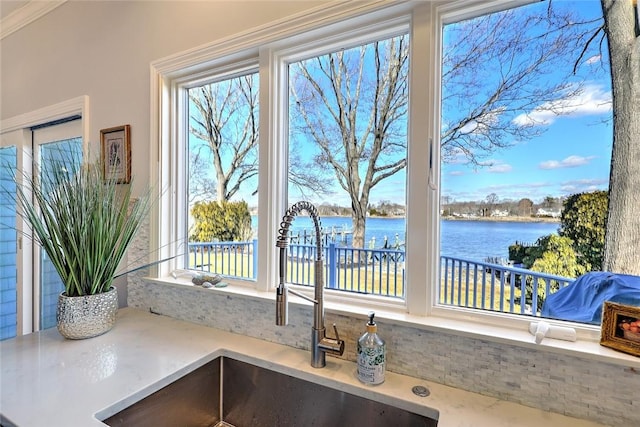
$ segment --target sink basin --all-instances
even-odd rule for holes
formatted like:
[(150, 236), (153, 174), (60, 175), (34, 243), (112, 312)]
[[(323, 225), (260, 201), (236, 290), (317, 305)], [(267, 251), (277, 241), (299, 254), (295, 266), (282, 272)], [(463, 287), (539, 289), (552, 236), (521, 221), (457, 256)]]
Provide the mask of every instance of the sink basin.
[(136, 403), (103, 421), (110, 426), (207, 426), (247, 427), (252, 426), (361, 426), (437, 426), (437, 420), (405, 410), (237, 360), (227, 357), (219, 357)]

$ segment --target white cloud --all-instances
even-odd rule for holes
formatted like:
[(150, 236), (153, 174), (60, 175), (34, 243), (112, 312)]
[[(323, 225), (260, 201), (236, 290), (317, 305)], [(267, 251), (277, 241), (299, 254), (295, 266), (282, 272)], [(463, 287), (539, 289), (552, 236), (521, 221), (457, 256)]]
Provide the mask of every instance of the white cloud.
[(539, 164), (539, 169), (552, 169), (569, 168), (582, 166), (587, 164), (596, 156), (591, 156), (585, 157), (574, 155), (572, 155), (560, 161), (556, 160), (551, 160), (545, 161)]
[(597, 63), (601, 61), (601, 55), (595, 55), (589, 58), (585, 61), (588, 64), (592, 64)]
[(557, 185), (549, 182), (532, 182), (534, 183), (502, 184), (494, 184), (480, 187), (474, 190), (457, 191), (449, 192), (447, 195), (451, 196), (453, 200), (460, 201), (468, 201), (473, 200), (477, 201), (484, 200), (486, 196), (492, 193), (496, 193), (501, 200), (509, 199), (514, 200), (519, 200), (525, 197), (535, 200), (541, 200), (546, 196), (550, 194), (552, 189)]
[(458, 131), (462, 134), (470, 134), (475, 132), (478, 127), (478, 123), (475, 121), (469, 121)]
[(499, 122), (500, 117), (506, 109), (505, 107), (500, 107), (487, 112), (477, 118), (466, 123), (459, 131), (462, 134), (478, 134), (482, 135), (487, 133), (493, 125)]
[(449, 172), (449, 175), (454, 176), (460, 176), (464, 175), (464, 173), (463, 171), (455, 170), (457, 171), (453, 171)]
[(530, 112), (521, 114), (513, 119), (514, 123), (521, 126), (540, 125), (551, 125), (560, 115), (571, 116), (596, 115), (611, 112), (612, 104), (611, 92), (603, 90), (600, 85), (587, 85), (578, 94), (554, 101), (544, 103), (534, 109)]
[(490, 173), (507, 173), (512, 171), (512, 166), (499, 160), (491, 159), (490, 160), (478, 162), (478, 167), (487, 167), (486, 171)]
[(483, 192), (510, 193), (517, 193), (519, 197), (527, 193), (541, 189), (549, 188), (553, 186), (553, 184), (548, 182), (533, 182), (531, 183), (507, 184), (495, 184), (487, 186), (482, 189)]
[(576, 180), (568, 181), (561, 183), (560, 187), (561, 191), (568, 195), (569, 194), (573, 194), (585, 192), (589, 192), (599, 190), (606, 190), (608, 186), (608, 179), (583, 179), (581, 180)]
[(491, 173), (507, 173), (512, 171), (512, 166), (508, 164), (502, 163), (498, 164), (495, 164), (490, 167), (489, 167), (488, 171)]

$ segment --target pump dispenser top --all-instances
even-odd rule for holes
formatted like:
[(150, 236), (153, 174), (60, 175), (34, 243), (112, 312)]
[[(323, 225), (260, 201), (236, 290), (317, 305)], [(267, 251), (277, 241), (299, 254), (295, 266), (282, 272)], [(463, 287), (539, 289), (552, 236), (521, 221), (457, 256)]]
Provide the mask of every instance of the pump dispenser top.
[(369, 320), (366, 326), (367, 326), (367, 332), (370, 333), (377, 333), (377, 326), (375, 322), (374, 323), (375, 311), (374, 313), (373, 311), (369, 313)]

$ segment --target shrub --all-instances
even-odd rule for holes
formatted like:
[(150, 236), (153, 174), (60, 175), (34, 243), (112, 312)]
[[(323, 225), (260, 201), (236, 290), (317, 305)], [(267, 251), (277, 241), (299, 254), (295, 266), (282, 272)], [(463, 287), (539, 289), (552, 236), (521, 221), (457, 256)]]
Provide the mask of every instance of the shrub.
[(608, 193), (604, 191), (594, 191), (596, 192), (573, 194), (566, 199), (561, 216), (561, 223), (559, 234), (572, 240), (574, 248), (577, 254), (578, 263), (584, 267), (586, 271), (598, 271), (602, 269), (603, 254), (608, 203)]
[[(535, 246), (528, 248), (527, 253), (523, 260), (525, 266), (531, 270), (559, 276), (575, 278), (585, 273), (585, 267), (579, 264), (577, 255), (573, 247), (573, 242), (569, 238), (552, 234), (539, 238)], [(546, 282), (542, 280), (538, 280), (537, 285), (537, 303), (538, 309), (540, 309), (546, 297)], [(528, 304), (531, 304), (533, 300), (533, 281), (529, 276), (525, 288), (525, 299)], [(553, 279), (550, 283), (550, 293), (553, 293), (559, 289), (559, 283)]]
[(518, 242), (516, 242), (508, 247), (509, 259), (510, 260), (518, 264), (522, 263), (525, 257), (530, 246), (525, 246)]
[(200, 242), (223, 241), (245, 241), (251, 238), (251, 216), (246, 202), (209, 201), (211, 202), (199, 202), (195, 204), (191, 210), (191, 214), (195, 220), (195, 224), (190, 235), (190, 241)]
[(574, 278), (583, 274), (586, 272), (585, 267), (579, 264), (576, 251), (574, 250), (573, 243), (569, 238), (552, 234), (540, 238), (537, 242), (537, 246), (531, 247), (529, 255), (524, 259), (530, 262), (534, 260), (529, 268), (533, 271), (537, 271), (564, 277), (569, 277)]

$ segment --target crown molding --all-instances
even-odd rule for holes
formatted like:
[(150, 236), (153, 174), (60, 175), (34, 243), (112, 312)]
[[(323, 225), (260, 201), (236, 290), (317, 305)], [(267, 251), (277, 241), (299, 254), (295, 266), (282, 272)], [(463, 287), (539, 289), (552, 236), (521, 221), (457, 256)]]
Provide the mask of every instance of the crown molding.
[(54, 0), (50, 1), (30, 1), (20, 8), (11, 13), (0, 21), (0, 40), (20, 29), (48, 13), (66, 2), (68, 0)]

